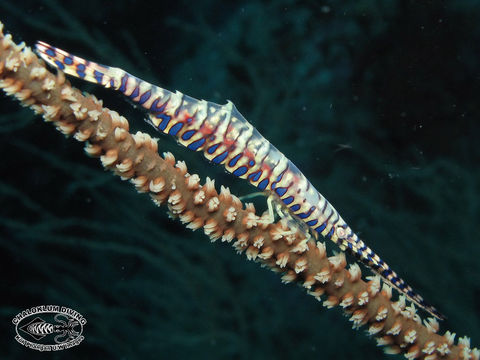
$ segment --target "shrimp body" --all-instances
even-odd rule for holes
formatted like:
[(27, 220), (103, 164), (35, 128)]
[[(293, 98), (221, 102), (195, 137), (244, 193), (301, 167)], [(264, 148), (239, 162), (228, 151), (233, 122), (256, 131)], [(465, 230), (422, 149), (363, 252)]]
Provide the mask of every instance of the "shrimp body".
[(385, 262), (357, 236), (323, 195), (319, 193), (295, 165), (266, 139), (245, 119), (231, 102), (222, 105), (193, 98), (178, 91), (172, 92), (144, 81), (120, 69), (88, 61), (42, 42), (37, 42), (37, 51), (46, 62), (70, 75), (119, 91), (136, 103), (146, 109), (148, 122), (158, 131), (174, 136), (184, 146), (195, 151), (201, 151), (206, 158), (214, 163), (223, 165), (227, 171), (238, 177), (246, 180), (254, 186), (276, 198), (276, 202), (282, 204), (294, 218), (305, 223), (314, 234), (320, 234), (338, 245), (341, 250), (349, 252), (416, 304), (435, 317), (442, 319), (442, 315), (430, 305), (391, 269), (389, 265)]

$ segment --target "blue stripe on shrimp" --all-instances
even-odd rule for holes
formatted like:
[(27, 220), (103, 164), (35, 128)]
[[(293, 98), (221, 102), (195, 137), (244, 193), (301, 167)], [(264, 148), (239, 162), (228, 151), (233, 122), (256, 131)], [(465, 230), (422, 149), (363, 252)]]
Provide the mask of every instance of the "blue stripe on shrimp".
[(67, 65), (72, 65), (73, 63), (73, 59), (71, 57), (67, 56), (64, 59), (64, 63)]
[(244, 175), (247, 171), (248, 170), (246, 166), (240, 166), (240, 167), (236, 169), (233, 173), (233, 175), (234, 175), (238, 177)]
[(254, 182), (259, 180), (260, 176), (261, 176), (262, 172), (263, 171), (259, 170), (258, 171), (251, 173), (248, 177), (249, 180)]
[(100, 84), (102, 83), (104, 74), (103, 73), (96, 70), (95, 69), (93, 74), (96, 81)]
[(162, 119), (161, 123), (158, 125), (158, 129), (162, 130), (161, 131), (165, 130), (167, 126), (171, 119), (171, 117), (165, 114), (159, 114), (155, 117)]
[(60, 61), (59, 60), (55, 60), (54, 62), (57, 67), (61, 70), (64, 70), (65, 69), (65, 65)]
[(161, 99), (159, 98), (158, 98), (154, 100), (150, 107), (150, 111), (155, 113), (159, 112), (163, 112), (166, 106), (167, 102), (166, 102), (158, 107), (158, 104)]
[(179, 122), (178, 122), (170, 128), (169, 133), (171, 135), (177, 135), (178, 132), (183, 128), (184, 124), (185, 123)]
[(56, 53), (54, 49), (50, 48), (47, 48), (45, 52), (48, 56), (52, 57), (56, 57)]
[(289, 196), (282, 200), (285, 205), (289, 205), (292, 201), (293, 203), (294, 198), (293, 196)]
[(229, 161), (228, 166), (230, 167), (234, 167), (238, 161), (242, 156), (243, 154), (241, 153), (239, 154), (238, 154)]
[(139, 94), (139, 88), (140, 87), (136, 86), (129, 97), (132, 99), (136, 98)]
[(213, 163), (219, 164), (224, 161), (226, 157), (227, 157), (229, 152), (228, 151), (224, 151), (224, 152), (218, 155), (214, 158), (212, 160)]
[(81, 79), (85, 78), (86, 74), (85, 75), (85, 70), (86, 68), (84, 64), (77, 64), (76, 68), (76, 72)]
[(299, 210), (300, 209), (300, 205), (299, 204), (295, 204), (291, 206), (290, 209), (291, 211), (295, 212)]
[(192, 149), (190, 150), (195, 150), (195, 151), (201, 147), (205, 142), (206, 141), (205, 138), (204, 138), (197, 140), (188, 145), (187, 148)]
[(128, 79), (128, 75), (125, 74), (121, 79), (121, 85), (119, 89), (117, 89), (123, 93), (125, 93), (126, 89), (126, 84)]
[(211, 146), (207, 149), (207, 153), (210, 154), (214, 154), (218, 147), (219, 147), (220, 143), (216, 143), (218, 144), (215, 144)]
[(143, 93), (139, 100), (138, 102), (141, 106), (142, 105), (151, 97), (151, 90), (146, 91), (144, 94)]
[(262, 180), (258, 185), (258, 188), (261, 190), (265, 190), (269, 182), (269, 180), (267, 179)]
[(194, 130), (188, 130), (183, 133), (182, 138), (184, 140), (188, 140), (198, 131)]

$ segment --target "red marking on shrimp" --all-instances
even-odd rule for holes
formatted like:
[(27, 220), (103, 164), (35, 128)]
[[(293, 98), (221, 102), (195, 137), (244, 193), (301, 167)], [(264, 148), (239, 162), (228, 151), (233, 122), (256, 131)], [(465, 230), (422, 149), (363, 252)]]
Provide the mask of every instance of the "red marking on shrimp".
[(244, 157), (245, 156), (250, 160), (254, 160), (255, 158), (255, 156), (249, 149), (245, 149), (243, 153)]
[(213, 133), (214, 131), (214, 130), (209, 124), (205, 123), (204, 123), (199, 130), (203, 135), (209, 135)]
[(263, 163), (265, 164), (262, 164), (262, 173), (266, 172), (268, 173), (267, 177), (269, 178), (272, 172), (272, 168), (267, 164)]
[(233, 145), (237, 142), (236, 141), (230, 138), (226, 137), (225, 136), (223, 143), (228, 147)]
[(182, 115), (182, 116), (179, 121), (183, 122), (187, 124), (189, 124), (193, 122), (194, 118), (194, 116), (189, 114), (187, 110), (185, 110)]

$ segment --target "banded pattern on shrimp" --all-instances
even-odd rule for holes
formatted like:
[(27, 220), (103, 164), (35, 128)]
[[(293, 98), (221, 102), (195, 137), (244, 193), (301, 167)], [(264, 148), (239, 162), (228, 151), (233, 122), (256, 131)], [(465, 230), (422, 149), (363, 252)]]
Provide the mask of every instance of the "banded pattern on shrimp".
[(147, 110), (147, 121), (159, 131), (176, 137), (181, 144), (194, 151), (202, 151), (206, 158), (216, 164), (222, 164), (227, 171), (240, 178), (245, 179), (260, 190), (274, 195), (294, 218), (306, 224), (315, 236), (318, 233), (337, 244), (344, 251), (348, 251), (408, 298), (433, 316), (442, 320), (443, 316), (408, 285), (372, 250), (360, 240), (325, 197), (318, 192), (297, 167), (259, 133), (240, 113), (230, 101), (223, 105), (196, 99), (178, 92), (172, 92), (141, 80), (121, 69), (95, 63), (73, 55), (42, 42), (38, 42), (37, 51), (46, 62), (66, 73), (119, 91)]

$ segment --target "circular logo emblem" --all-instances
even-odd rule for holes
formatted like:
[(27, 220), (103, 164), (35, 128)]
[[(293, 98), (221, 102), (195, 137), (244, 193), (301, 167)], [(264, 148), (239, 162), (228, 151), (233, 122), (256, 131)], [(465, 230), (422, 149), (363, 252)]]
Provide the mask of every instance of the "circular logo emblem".
[(77, 345), (84, 339), (83, 332), (84, 327), (87, 322), (85, 318), (78, 312), (67, 307), (55, 305), (43, 305), (30, 308), (23, 311), (18, 314), (12, 319), (12, 323), (15, 325), (16, 333), (15, 339), (21, 344), (29, 348), (41, 351), (55, 351), (67, 349)]

